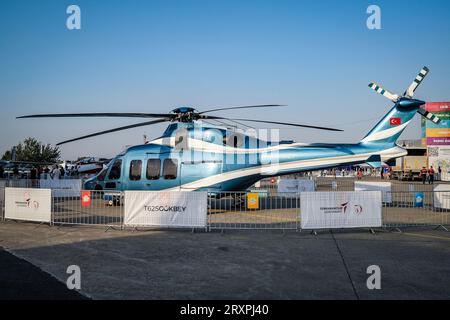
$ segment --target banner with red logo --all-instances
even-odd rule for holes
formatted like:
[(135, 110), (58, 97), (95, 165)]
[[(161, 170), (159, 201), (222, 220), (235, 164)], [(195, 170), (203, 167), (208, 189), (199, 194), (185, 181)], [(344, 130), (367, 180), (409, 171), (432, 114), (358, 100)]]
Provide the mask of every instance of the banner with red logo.
[(368, 191), (364, 192), (309, 192), (301, 193), (301, 229), (319, 229), (352, 228), (361, 228), (382, 227), (382, 195), (381, 191)]
[(13, 188), (5, 188), (5, 219), (24, 220), (38, 222), (44, 222), (51, 223), (51, 199), (52, 197), (50, 189)]
[(159, 192), (155, 191), (125, 191), (124, 208), (124, 225), (133, 226), (164, 227), (206, 227), (207, 221), (207, 192), (171, 192), (163, 191)]
[(81, 196), (81, 200), (83, 208), (84, 207), (89, 207), (91, 204), (91, 192), (89, 191), (82, 191)]

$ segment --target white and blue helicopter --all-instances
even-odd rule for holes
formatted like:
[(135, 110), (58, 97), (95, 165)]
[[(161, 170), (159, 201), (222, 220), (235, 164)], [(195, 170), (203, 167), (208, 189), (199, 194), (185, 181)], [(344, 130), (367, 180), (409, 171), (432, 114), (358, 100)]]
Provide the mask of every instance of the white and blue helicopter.
[(248, 106), (214, 109), (201, 112), (189, 107), (180, 107), (167, 114), (141, 113), (93, 113), (43, 114), (23, 116), (17, 118), (78, 117), (112, 117), (155, 118), (157, 119), (95, 133), (61, 142), (58, 145), (105, 134), (165, 122), (172, 122), (167, 128), (162, 136), (146, 144), (131, 147), (114, 158), (106, 168), (93, 178), (86, 181), (83, 187), (87, 190), (153, 190), (188, 191), (207, 190), (211, 192), (242, 191), (264, 178), (349, 165), (367, 163), (374, 167), (379, 167), (383, 161), (403, 156), (408, 153), (395, 143), (417, 112), (434, 123), (438, 123), (441, 119), (421, 108), (425, 101), (413, 99), (414, 92), (429, 72), (428, 68), (424, 67), (402, 96), (394, 94), (373, 82), (368, 86), (393, 102), (394, 106), (360, 142), (352, 144), (334, 144), (272, 143), (247, 132), (231, 131), (223, 126), (204, 124), (210, 121), (232, 120), (240, 123), (245, 122), (265, 123), (335, 131), (343, 131), (338, 129), (281, 122), (246, 119), (225, 118), (206, 114), (211, 112), (249, 108), (277, 107), (281, 105), (266, 105)]

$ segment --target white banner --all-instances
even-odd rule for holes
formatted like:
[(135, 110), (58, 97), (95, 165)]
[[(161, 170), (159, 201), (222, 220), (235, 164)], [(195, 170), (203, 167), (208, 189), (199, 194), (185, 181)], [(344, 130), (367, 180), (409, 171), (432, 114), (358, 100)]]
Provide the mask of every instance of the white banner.
[(391, 192), (392, 186), (391, 182), (379, 182), (359, 181), (355, 181), (355, 191), (381, 191), (382, 193), (382, 198), (384, 203), (392, 203), (392, 196)]
[(47, 179), (40, 179), (40, 188), (52, 189), (52, 197), (78, 197), (82, 188), (82, 181), (79, 179), (61, 179), (57, 180)]
[(24, 220), (39, 222), (44, 222), (51, 223), (51, 189), (39, 189), (17, 188), (5, 188), (5, 219)]
[(294, 193), (307, 192), (311, 192), (315, 190), (315, 184), (313, 180), (299, 179), (281, 179), (278, 183), (278, 193)]
[(3, 204), (5, 199), (5, 193), (6, 181), (4, 180), (0, 180), (0, 203), (2, 208), (3, 208)]
[(307, 192), (301, 194), (301, 229), (322, 229), (345, 228), (378, 227), (382, 227), (382, 204), (380, 191), (369, 191), (365, 192)]
[(434, 207), (437, 208), (446, 209), (450, 209), (450, 185), (446, 184), (440, 184), (434, 187)]
[(176, 227), (206, 227), (207, 223), (207, 192), (177, 192), (129, 191), (125, 191), (125, 205), (124, 224), (130, 226), (153, 226)]

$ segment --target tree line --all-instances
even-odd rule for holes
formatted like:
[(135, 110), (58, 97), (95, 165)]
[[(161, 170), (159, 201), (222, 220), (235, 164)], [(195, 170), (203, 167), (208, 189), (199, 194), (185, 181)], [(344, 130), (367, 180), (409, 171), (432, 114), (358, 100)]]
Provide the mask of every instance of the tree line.
[(53, 147), (49, 144), (45, 144), (41, 142), (34, 138), (30, 137), (21, 142), (17, 145), (4, 153), (1, 160), (9, 161), (13, 161), (13, 149), (15, 149), (15, 161), (24, 162), (49, 163), (56, 163), (60, 161), (61, 152), (58, 147)]

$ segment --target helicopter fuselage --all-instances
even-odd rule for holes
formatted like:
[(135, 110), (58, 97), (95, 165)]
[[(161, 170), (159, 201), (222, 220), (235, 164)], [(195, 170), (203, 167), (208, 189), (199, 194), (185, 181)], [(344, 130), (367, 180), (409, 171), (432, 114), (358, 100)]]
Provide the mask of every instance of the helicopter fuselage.
[(244, 190), (263, 178), (364, 163), (375, 155), (385, 160), (405, 155), (405, 150), (397, 146), (366, 143), (350, 144), (318, 144), (284, 143), (276, 144), (262, 140), (250, 135), (234, 133), (228, 134), (226, 130), (213, 127), (199, 127), (192, 125), (179, 123), (170, 125), (164, 135), (148, 144), (131, 147), (111, 161), (107, 168), (98, 175), (85, 183), (84, 189), (111, 190), (155, 190), (190, 191), (207, 190), (213, 192)]

